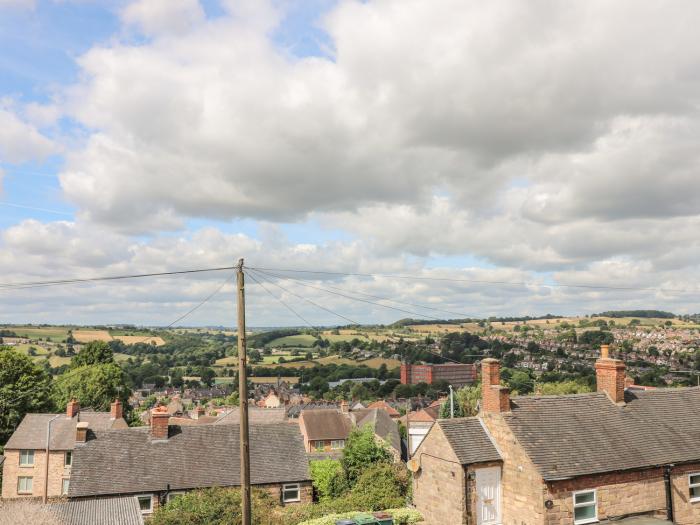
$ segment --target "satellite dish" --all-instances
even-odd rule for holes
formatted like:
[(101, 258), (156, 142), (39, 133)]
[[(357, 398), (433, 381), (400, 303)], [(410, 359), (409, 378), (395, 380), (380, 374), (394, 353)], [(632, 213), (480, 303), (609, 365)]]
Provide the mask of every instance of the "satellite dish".
[(420, 462), (415, 458), (413, 458), (408, 461), (407, 466), (407, 467), (411, 472), (416, 473), (420, 470)]

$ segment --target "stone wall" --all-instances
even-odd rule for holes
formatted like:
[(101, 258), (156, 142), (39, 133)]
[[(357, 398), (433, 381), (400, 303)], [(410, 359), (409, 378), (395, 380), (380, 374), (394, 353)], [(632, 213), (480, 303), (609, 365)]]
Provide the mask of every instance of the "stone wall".
[(417, 450), (414, 458), (420, 466), (420, 470), (413, 476), (413, 502), (417, 509), (424, 515), (425, 525), (458, 525), (467, 523), (466, 506), (466, 490), (464, 469), (458, 461), (441, 428), (436, 424), (432, 428)]
[[(45, 450), (34, 450), (34, 466), (23, 467), (19, 466), (19, 450), (5, 450), (5, 460), (3, 466), (2, 498), (7, 499), (21, 497), (44, 497), (44, 491), (46, 456)], [(70, 468), (64, 467), (65, 455), (64, 451), (51, 451), (49, 458), (49, 472), (48, 497), (61, 497), (62, 480), (70, 478)], [(17, 494), (19, 476), (33, 477), (33, 489), (32, 494)]]

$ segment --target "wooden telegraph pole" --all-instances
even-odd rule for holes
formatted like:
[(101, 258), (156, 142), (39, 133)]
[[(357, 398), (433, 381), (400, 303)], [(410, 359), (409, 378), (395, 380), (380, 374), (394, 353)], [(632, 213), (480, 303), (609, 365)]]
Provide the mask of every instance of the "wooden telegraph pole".
[(244, 260), (240, 258), (238, 264), (237, 280), (238, 296), (238, 332), (237, 336), (238, 344), (239, 370), (239, 393), (240, 415), (240, 462), (242, 509), (242, 525), (251, 525), (252, 514), (251, 501), (249, 433), (248, 418), (247, 368), (246, 342), (244, 273), (243, 270)]

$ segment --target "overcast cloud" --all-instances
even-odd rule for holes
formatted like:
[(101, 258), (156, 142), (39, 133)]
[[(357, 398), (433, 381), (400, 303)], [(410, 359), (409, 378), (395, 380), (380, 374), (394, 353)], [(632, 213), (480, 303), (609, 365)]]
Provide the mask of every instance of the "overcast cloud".
[[(588, 313), (607, 308), (668, 308), (678, 312), (700, 312), (700, 242), (700, 67), (699, 4), (693, 1), (607, 0), (566, 3), (553, 0), (518, 1), (408, 0), (340, 1), (314, 16), (327, 38), (316, 53), (298, 54), (275, 36), (298, 2), (224, 1), (214, 16), (195, 0), (137, 0), (116, 7), (117, 30), (73, 58), (78, 73), (39, 103), (17, 93), (0, 110), (0, 160), (13, 166), (59, 154), (58, 192), (75, 210), (75, 219), (63, 222), (23, 220), (0, 233), (0, 269), (5, 281), (229, 264), (242, 254), (258, 265), (368, 272), (452, 276), (463, 279), (526, 282), (533, 286), (430, 284), (353, 278), (333, 285), (475, 315), (559, 313)], [(166, 282), (79, 290), (79, 294), (51, 288), (37, 311), (36, 292), (0, 305), (0, 314), (19, 321), (39, 311), (42, 320), (167, 322), (207, 293), (224, 276), (202, 276), (185, 286)], [(389, 321), (406, 315), (321, 294), (326, 303), (361, 321)], [(255, 307), (260, 324), (299, 324), (262, 289)], [(685, 293), (598, 291), (538, 285), (574, 283), (689, 290)], [(226, 303), (221, 301), (195, 319), (200, 325), (231, 322)], [(289, 282), (285, 286), (311, 296), (318, 293)], [(324, 322), (336, 322), (317, 310), (307, 315)], [(301, 239), (287, 227), (308, 229)], [(253, 223), (254, 231), (236, 226)]]

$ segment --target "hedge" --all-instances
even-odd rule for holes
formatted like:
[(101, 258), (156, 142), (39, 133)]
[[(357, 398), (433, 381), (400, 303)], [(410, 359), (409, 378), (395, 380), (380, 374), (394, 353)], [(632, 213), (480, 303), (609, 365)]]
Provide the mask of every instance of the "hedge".
[[(423, 521), (422, 515), (417, 510), (408, 508), (399, 508), (397, 509), (390, 509), (383, 511), (393, 516), (395, 525), (404, 525), (418, 523)], [(360, 514), (365, 514), (367, 513), (355, 512), (349, 512), (347, 513), (333, 514), (299, 523), (298, 525), (335, 525), (336, 520), (345, 519), (351, 519)]]

